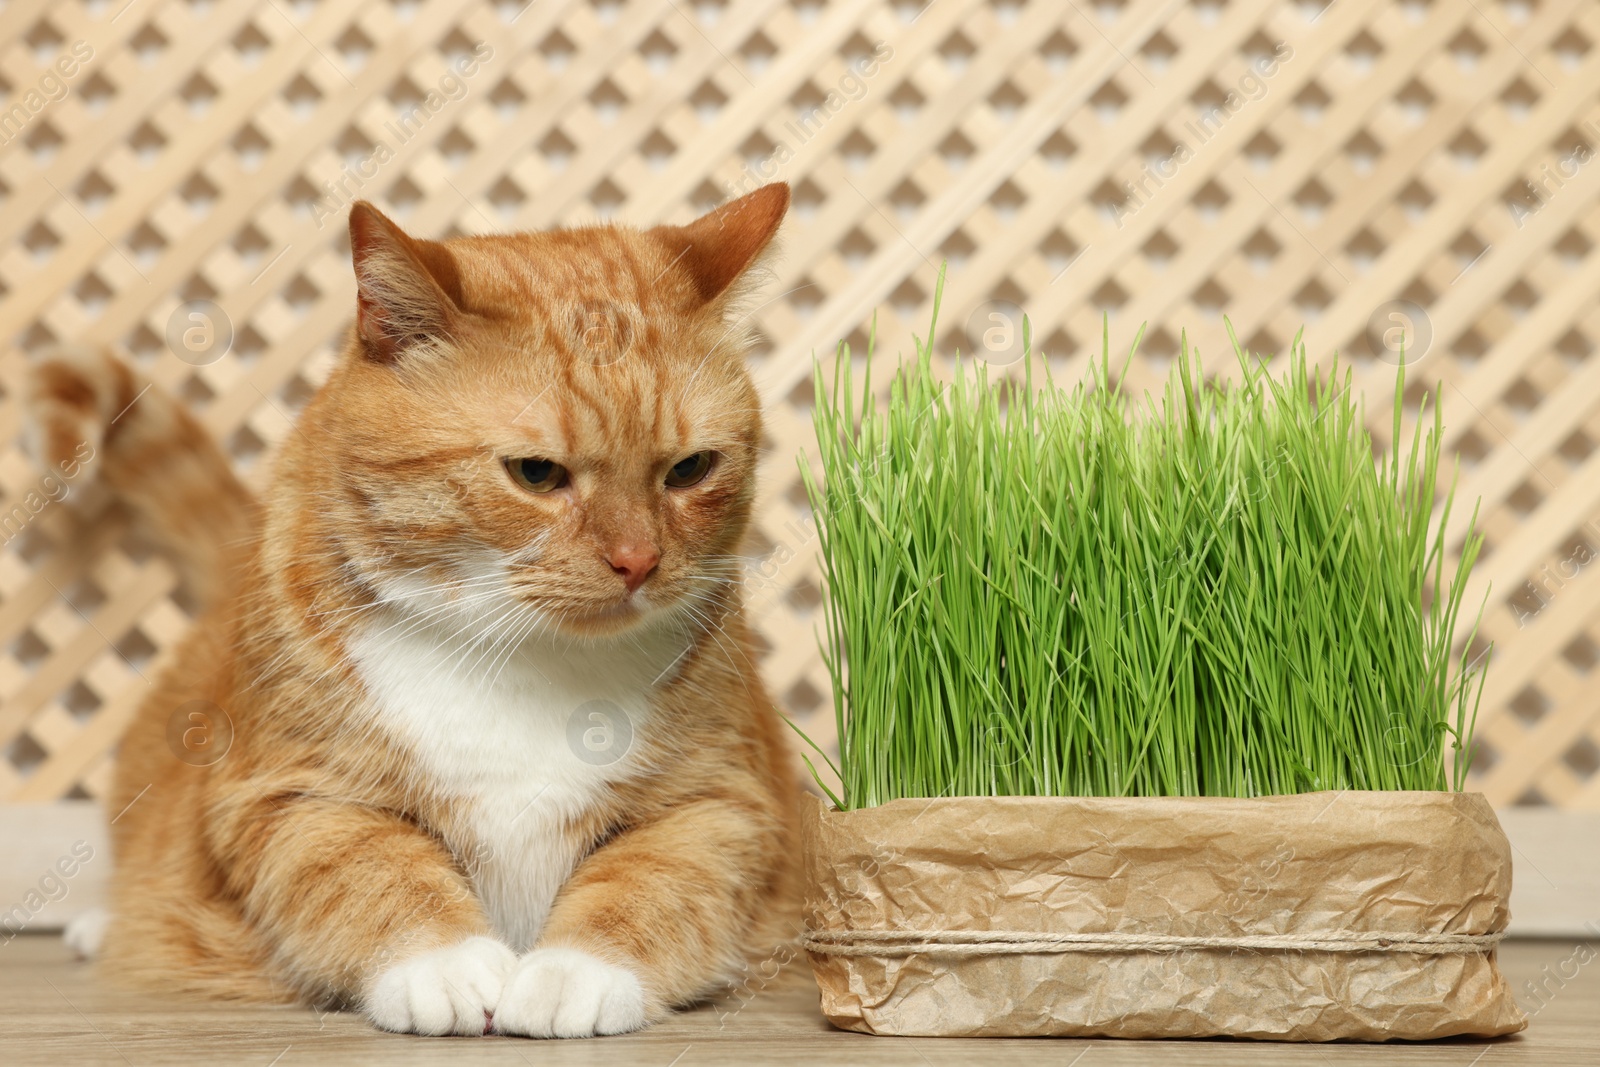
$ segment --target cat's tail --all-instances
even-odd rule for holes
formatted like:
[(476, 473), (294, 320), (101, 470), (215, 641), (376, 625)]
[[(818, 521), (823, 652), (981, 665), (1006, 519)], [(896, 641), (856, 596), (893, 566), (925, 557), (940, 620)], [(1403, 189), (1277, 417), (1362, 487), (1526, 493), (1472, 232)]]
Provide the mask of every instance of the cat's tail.
[(48, 495), (55, 499), (91, 479), (99, 482), (130, 508), (136, 522), (169, 553), (193, 593), (206, 605), (215, 601), (228, 584), (231, 559), (258, 529), (258, 504), (250, 491), (239, 481), (217, 443), (184, 406), (109, 353), (87, 346), (62, 347), (31, 369), (27, 388), (32, 451), (49, 470), (44, 479)]

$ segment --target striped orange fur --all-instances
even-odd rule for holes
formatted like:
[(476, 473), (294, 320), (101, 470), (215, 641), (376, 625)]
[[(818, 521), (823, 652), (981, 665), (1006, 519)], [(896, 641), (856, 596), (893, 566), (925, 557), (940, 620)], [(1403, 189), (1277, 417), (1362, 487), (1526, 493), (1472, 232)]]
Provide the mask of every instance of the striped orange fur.
[(683, 227), (618, 227), (417, 241), (364, 202), (350, 212), (359, 314), (340, 361), (287, 439), (259, 504), (183, 407), (104, 354), (71, 351), (34, 369), (32, 408), (45, 461), (93, 439), (99, 476), (186, 561), (191, 585), (213, 602), (143, 704), (121, 745), (111, 810), (116, 872), (103, 966), (123, 979), (207, 995), (359, 1007), (383, 1028), (422, 1033), (484, 1032), (573, 1037), (633, 1029), (714, 991), (793, 927), (794, 797), (783, 726), (755, 670), (737, 585), (739, 545), (750, 519), (761, 421), (736, 311), (788, 205), (788, 187), (772, 184)]

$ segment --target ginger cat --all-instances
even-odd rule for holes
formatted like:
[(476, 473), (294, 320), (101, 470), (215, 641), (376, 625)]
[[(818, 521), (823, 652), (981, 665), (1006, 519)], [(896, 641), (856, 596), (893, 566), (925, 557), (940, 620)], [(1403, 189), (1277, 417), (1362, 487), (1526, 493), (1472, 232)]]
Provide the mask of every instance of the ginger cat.
[(734, 307), (788, 207), (788, 186), (774, 183), (681, 227), (616, 227), (429, 241), (411, 238), (366, 202), (349, 213), (358, 316), (339, 362), (286, 441), (259, 505), (187, 410), (102, 353), (69, 350), (33, 370), (32, 409), (41, 457), (51, 463), (87, 440), (97, 449), (92, 471), (173, 549), (193, 589), (214, 599), (124, 736), (110, 798), (116, 870), (102, 965), (124, 979), (217, 996), (358, 1007), (380, 1028), (409, 1033), (583, 1036), (631, 1031), (716, 990), (794, 925), (795, 799), (783, 727), (754, 668), (739, 600), (737, 547), (750, 519), (761, 427)]

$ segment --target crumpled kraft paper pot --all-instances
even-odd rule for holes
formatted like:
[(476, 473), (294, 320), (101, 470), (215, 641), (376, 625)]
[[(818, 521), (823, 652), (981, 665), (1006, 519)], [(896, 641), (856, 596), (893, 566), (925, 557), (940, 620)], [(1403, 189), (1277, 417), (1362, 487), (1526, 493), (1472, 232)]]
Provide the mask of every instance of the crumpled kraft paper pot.
[(1509, 845), (1487, 801), (1480, 794), (1345, 791), (1258, 798), (952, 798), (898, 801), (843, 813), (810, 798), (804, 820), (806, 942), (826, 1016), (835, 1026), (872, 1034), (919, 1036), (1100, 1036), (1130, 1038), (1228, 1036), (1303, 1041), (1418, 1039), (1509, 1034), (1527, 1026), (1496, 963), (1494, 944), (1506, 928), (1512, 868)]

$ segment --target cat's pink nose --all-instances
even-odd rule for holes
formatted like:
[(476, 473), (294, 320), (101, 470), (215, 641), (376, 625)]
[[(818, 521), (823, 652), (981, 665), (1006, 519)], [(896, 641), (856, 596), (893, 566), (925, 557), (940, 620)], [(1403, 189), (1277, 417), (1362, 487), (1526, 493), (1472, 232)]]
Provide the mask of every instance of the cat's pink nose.
[(622, 577), (630, 593), (635, 592), (656, 569), (660, 559), (659, 551), (655, 546), (647, 543), (629, 543), (613, 547), (606, 555), (606, 561), (617, 574)]

